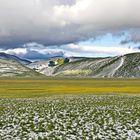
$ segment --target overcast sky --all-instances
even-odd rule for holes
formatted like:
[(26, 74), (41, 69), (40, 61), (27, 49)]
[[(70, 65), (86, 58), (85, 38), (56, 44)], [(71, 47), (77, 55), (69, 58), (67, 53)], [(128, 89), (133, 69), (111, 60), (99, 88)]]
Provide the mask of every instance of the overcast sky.
[(139, 47), (140, 43), (140, 0), (22, 0), (0, 0), (0, 52), (4, 52), (12, 54), (30, 59), (41, 59), (47, 58), (53, 56), (85, 56), (89, 57), (102, 56), (111, 56), (118, 55), (140, 51)]

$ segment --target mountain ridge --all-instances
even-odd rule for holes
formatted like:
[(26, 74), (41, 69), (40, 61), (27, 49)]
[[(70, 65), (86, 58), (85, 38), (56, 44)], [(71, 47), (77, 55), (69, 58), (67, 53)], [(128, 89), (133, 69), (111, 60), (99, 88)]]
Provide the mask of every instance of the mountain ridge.
[[(79, 77), (86, 78), (140, 78), (140, 53), (138, 52), (139, 53), (134, 53), (122, 55), (121, 56), (98, 58), (75, 57), (68, 57), (69, 61), (68, 63), (58, 64), (57, 64), (53, 66), (49, 66), (49, 62), (52, 61), (56, 61), (59, 59), (65, 59), (62, 57), (55, 57), (45, 60), (27, 63), (23, 63), (18, 60), (24, 60), (12, 55), (12, 58), (10, 54), (10, 56), (5, 58), (5, 54), (0, 53), (0, 77), (11, 76), (26, 77), (31, 76), (35, 77), (38, 75), (46, 77), (46, 76), (57, 77), (74, 77), (81, 78)], [(15, 58), (17, 59), (12, 59)]]
[(41, 62), (39, 62), (39, 65), (36, 63), (33, 65), (39, 68), (38, 69), (37, 71), (47, 76), (62, 77), (82, 77), (101, 78), (140, 78), (140, 53), (130, 53), (132, 54), (128, 54), (119, 56), (112, 57), (98, 58), (79, 58), (78, 60), (74, 61), (69, 60), (71, 61), (69, 63), (52, 67), (50, 67), (47, 65), (48, 61), (44, 62), (44, 66), (42, 69), (40, 65), (41, 65)]
[(4, 53), (0, 53), (0, 77), (17, 77), (22, 78), (27, 77), (25, 78), (30, 77), (38, 77), (43, 75), (39, 73), (36, 73), (38, 72), (31, 70), (33, 69), (29, 69), (28, 67), (25, 66), (30, 63), (27, 63), (31, 61), (27, 61), (23, 59), (21, 59), (13, 55), (6, 54)]
[(21, 64), (25, 64), (26, 65), (31, 63), (31, 61), (23, 59), (20, 58), (14, 55), (9, 54), (2, 52), (0, 52), (0, 59), (7, 60), (15, 60), (21, 63)]

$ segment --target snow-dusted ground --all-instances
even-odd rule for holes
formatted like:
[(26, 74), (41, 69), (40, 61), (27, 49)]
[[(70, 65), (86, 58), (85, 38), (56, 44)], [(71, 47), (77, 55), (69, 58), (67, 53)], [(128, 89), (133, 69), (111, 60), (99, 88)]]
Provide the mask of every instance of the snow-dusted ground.
[(88, 140), (97, 140), (95, 139), (108, 140), (112, 139), (115, 140), (120, 140), (124, 139), (131, 140), (136, 140), (140, 139), (140, 96), (102, 96), (86, 95), (72, 96), (52, 96), (47, 98), (23, 99), (0, 99), (0, 140), (17, 140), (21, 139), (26, 140), (39, 140), (43, 139), (54, 140), (64, 140), (62, 139), (71, 140), (79, 140), (83, 139)]

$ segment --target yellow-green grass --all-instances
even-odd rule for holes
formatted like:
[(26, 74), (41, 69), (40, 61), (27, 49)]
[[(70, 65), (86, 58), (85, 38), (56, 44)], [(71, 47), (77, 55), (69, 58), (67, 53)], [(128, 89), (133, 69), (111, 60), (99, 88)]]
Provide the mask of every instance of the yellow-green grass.
[(126, 94), (139, 94), (140, 92), (140, 79), (0, 79), (0, 98), (22, 98), (39, 97), (43, 97), (52, 95), (56, 95), (73, 94), (73, 95), (78, 94)]

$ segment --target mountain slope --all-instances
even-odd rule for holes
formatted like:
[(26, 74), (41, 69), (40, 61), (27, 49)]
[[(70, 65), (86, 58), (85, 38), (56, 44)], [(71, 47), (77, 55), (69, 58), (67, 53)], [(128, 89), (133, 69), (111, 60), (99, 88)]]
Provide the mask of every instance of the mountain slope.
[(122, 77), (120, 76), (125, 77), (140, 77), (140, 53), (134, 53), (132, 54), (128, 54), (123, 56), (124, 60), (123, 64), (114, 75), (116, 77)]
[(38, 72), (47, 76), (52, 76), (53, 70), (54, 72), (54, 67), (49, 67), (48, 65), (49, 61), (47, 60), (41, 60), (43, 61), (34, 62), (26, 66), (29, 67), (31, 69), (32, 69)]
[(132, 54), (128, 54), (123, 56), (119, 56), (106, 58), (80, 58), (74, 61), (70, 61), (69, 63), (52, 67), (49, 67), (48, 65), (48, 61), (46, 61), (41, 64), (41, 62), (36, 63), (30, 65), (30, 68), (33, 68), (33, 66), (34, 66), (38, 67), (37, 71), (48, 76), (59, 76), (64, 77), (68, 76), (71, 77), (84, 77), (103, 78), (105, 77), (110, 78), (140, 78), (140, 53), (134, 53)]
[(41, 74), (34, 71), (26, 67), (18, 62), (14, 60), (6, 60), (0, 59), (0, 77), (36, 77), (41, 76)]
[[(55, 69), (56, 68), (59, 66), (49, 67), (48, 65), (49, 61), (56, 61), (58, 59), (65, 59), (62, 57), (54, 57), (47, 60), (44, 60), (38, 61), (31, 63), (28, 65), (26, 66), (29, 67), (31, 69), (32, 69), (40, 73), (48, 76), (52, 76)], [(71, 57), (69, 58), (70, 62), (73, 62), (84, 59), (85, 58), (79, 57)]]
[(97, 59), (87, 59), (64, 65), (60, 66), (56, 69), (55, 68), (54, 74), (58, 76), (60, 75), (69, 76), (76, 76), (91, 77), (95, 77), (99, 78), (106, 77), (111, 78), (116, 77), (120, 78), (123, 77), (125, 78), (140, 77), (140, 53), (135, 53), (133, 54), (128, 54), (123, 56), (119, 56), (111, 58)]
[(15, 60), (22, 64), (26, 65), (32, 63), (30, 61), (22, 59), (16, 56), (8, 54), (1, 52), (0, 55), (0, 59), (5, 60)]

